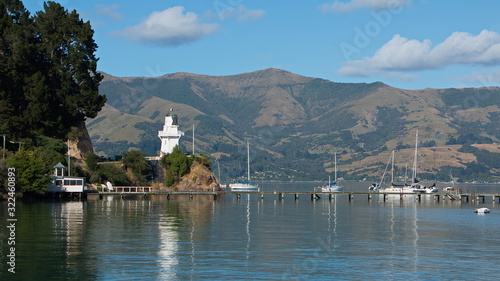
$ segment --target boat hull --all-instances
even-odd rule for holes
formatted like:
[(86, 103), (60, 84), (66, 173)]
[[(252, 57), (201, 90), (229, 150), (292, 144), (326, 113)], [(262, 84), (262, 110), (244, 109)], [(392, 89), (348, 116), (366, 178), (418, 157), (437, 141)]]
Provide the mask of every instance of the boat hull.
[(486, 208), (479, 208), (475, 210), (475, 213), (481, 213), (483, 214), (490, 213), (490, 209)]
[(254, 185), (245, 183), (231, 183), (233, 184), (229, 184), (229, 189), (232, 191), (259, 191), (259, 189), (258, 185)]
[(392, 194), (411, 193), (414, 193), (413, 189), (409, 188), (385, 188), (383, 189), (379, 189), (377, 190), (379, 193)]
[(392, 188), (388, 188), (376, 190), (380, 193), (393, 194), (407, 193), (424, 194), (428, 194), (437, 193), (439, 189), (435, 188), (421, 188), (401, 187), (390, 187)]
[(323, 192), (340, 192), (344, 190), (343, 186), (329, 186), (331, 187), (325, 186), (327, 187), (320, 187), (322, 193)]

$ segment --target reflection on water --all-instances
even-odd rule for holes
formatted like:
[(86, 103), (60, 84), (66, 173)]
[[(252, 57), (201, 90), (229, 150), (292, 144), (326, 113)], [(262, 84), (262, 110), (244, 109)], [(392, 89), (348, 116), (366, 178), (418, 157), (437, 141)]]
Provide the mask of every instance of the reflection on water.
[[(163, 214), (160, 217), (158, 228), (159, 226), (159, 243), (160, 245), (157, 253), (158, 257), (157, 261), (159, 268), (159, 272), (158, 277), (162, 280), (171, 280), (175, 279), (175, 269), (178, 264), (178, 261), (176, 257), (178, 250), (178, 244), (179, 240), (178, 233), (175, 228), (175, 225), (170, 221)], [(194, 255), (194, 246), (193, 248), (193, 257)]]
[[(455, 201), (436, 202), (430, 197), (423, 197), (420, 202), (414, 197), (388, 196), (387, 201), (378, 196), (369, 201), (364, 197), (349, 201), (346, 195), (335, 195), (332, 201), (326, 195), (320, 201), (312, 201), (308, 198), (278, 200), (278, 196), (267, 196), (261, 201), (258, 194), (244, 195), (239, 200), (231, 195), (220, 196), (216, 201), (210, 196), (203, 197), (173, 196), (168, 200), (163, 196), (152, 196), (148, 199), (107, 197), (103, 200), (90, 200), (83, 202), (18, 203), (18, 220), (16, 254), (18, 258), (17, 272), (13, 279), (8, 275), (4, 264), (0, 265), (0, 280), (39, 280), (60, 279), (91, 280), (193, 280), (197, 279), (224, 280), (264, 279), (269, 280), (374, 279), (411, 280), (434, 279), (473, 279), (479, 276), (485, 279), (495, 279), (499, 272), (496, 265), (500, 250), (500, 211), (498, 204), (490, 203), (491, 214), (480, 216), (472, 212), (477, 205)], [(6, 253), (6, 231), (2, 228), (2, 253)], [(4, 203), (0, 219), (6, 221), (6, 207)]]

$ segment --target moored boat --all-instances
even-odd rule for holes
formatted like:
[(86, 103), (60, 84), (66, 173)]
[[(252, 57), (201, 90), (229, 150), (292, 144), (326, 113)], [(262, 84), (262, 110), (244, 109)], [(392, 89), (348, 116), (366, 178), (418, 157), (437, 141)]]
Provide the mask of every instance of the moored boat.
[(485, 207), (481, 208), (475, 209), (475, 213), (490, 213), (490, 209), (489, 209)]
[[(379, 190), (380, 193), (415, 193), (419, 194), (424, 193), (434, 193), (438, 192), (438, 188), (435, 187), (435, 184), (429, 187), (427, 187), (419, 182), (417, 178), (417, 159), (418, 153), (417, 155), (418, 149), (418, 129), (416, 132), (415, 151), (413, 169), (413, 183), (410, 185), (403, 185), (399, 186), (392, 183), (391, 187)], [(393, 168), (394, 171), (394, 150), (391, 157), (392, 158)], [(393, 175), (392, 180), (393, 182)]]
[(337, 157), (335, 152), (335, 180), (332, 184), (330, 181), (330, 175), (328, 184), (321, 186), (317, 187), (322, 191), (320, 192), (338, 192), (343, 191), (344, 187), (339, 185), (337, 185)]
[(247, 177), (248, 177), (247, 181), (239, 181), (232, 183), (228, 184), (231, 191), (259, 191), (259, 189), (258, 185), (251, 184), (250, 179), (250, 164), (249, 147), (249, 143), (247, 140)]

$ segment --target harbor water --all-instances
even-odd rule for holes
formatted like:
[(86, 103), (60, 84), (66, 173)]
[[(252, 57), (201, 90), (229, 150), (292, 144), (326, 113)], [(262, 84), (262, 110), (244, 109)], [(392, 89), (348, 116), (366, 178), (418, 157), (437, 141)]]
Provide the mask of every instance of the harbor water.
[[(372, 200), (360, 196), (348, 201), (348, 195), (337, 195), (330, 201), (326, 195), (315, 201), (304, 195), (297, 200), (291, 195), (282, 200), (271, 194), (262, 199), (258, 194), (242, 194), (239, 199), (233, 194), (223, 194), (214, 200), (213, 196), (153, 196), (142, 198), (105, 196), (102, 200), (26, 202), (16, 202), (15, 255), (15, 273), (9, 272), (8, 256), (10, 252), (7, 202), (2, 203), (0, 218), (3, 226), (0, 231), (2, 252), (0, 268), (0, 280), (496, 280), (500, 274), (500, 204), (492, 200), (464, 202), (448, 200), (434, 201), (431, 196), (425, 196), (419, 201), (411, 196), (390, 196), (384, 201), (376, 195)], [(309, 191), (318, 183), (263, 183), (264, 191)], [(470, 185), (461, 187), (472, 193), (500, 193), (498, 185)], [(368, 185), (347, 184), (345, 190), (354, 189), (365, 191)], [(491, 208), (491, 214), (475, 214), (474, 210), (481, 207)]]

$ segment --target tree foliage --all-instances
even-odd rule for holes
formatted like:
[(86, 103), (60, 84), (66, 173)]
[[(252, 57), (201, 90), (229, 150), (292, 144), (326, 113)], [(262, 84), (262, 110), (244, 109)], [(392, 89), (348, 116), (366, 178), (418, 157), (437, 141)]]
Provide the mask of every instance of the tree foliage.
[(143, 152), (139, 150), (129, 150), (131, 151), (126, 151), (122, 153), (123, 157), (122, 162), (126, 167), (131, 169), (134, 175), (135, 181), (136, 182), (132, 184), (142, 185), (146, 185), (148, 181), (148, 177), (150, 177), (152, 173), (152, 168), (148, 162), (146, 161), (145, 156)]
[(50, 175), (50, 166), (46, 164), (48, 159), (44, 159), (43, 155), (47, 156), (47, 151), (45, 151), (41, 148), (31, 150), (22, 149), (17, 153), (6, 159), (7, 165), (9, 167), (14, 167), (16, 171), (16, 183), (17, 191), (27, 194), (32, 193), (43, 193), (47, 188), (51, 180)]
[(90, 173), (97, 171), (99, 166), (98, 164), (99, 158), (100, 157), (93, 153), (89, 153), (91, 154), (85, 155), (85, 162)]
[(130, 184), (130, 183), (124, 170), (114, 164), (110, 163), (106, 163), (104, 164), (100, 164), (98, 169), (92, 173), (90, 181), (94, 183), (104, 183), (110, 181), (114, 185), (120, 185), (125, 186)]
[(193, 158), (186, 155), (184, 153), (178, 145), (176, 145), (171, 153), (164, 156), (161, 160), (162, 167), (165, 169), (166, 173), (165, 183), (167, 186), (171, 186), (180, 181), (181, 177), (189, 172), (189, 170), (193, 162)]
[(31, 16), (20, 0), (0, 0), (0, 130), (8, 133), (15, 138), (31, 137), (37, 135), (65, 137), (72, 126), (76, 126), (87, 118), (94, 118), (107, 100), (98, 93), (98, 86), (103, 76), (97, 72), (97, 59), (94, 54), (97, 47), (93, 39), (94, 32), (89, 23), (80, 19), (76, 11), (69, 12), (56, 2), (44, 2), (44, 9)]

